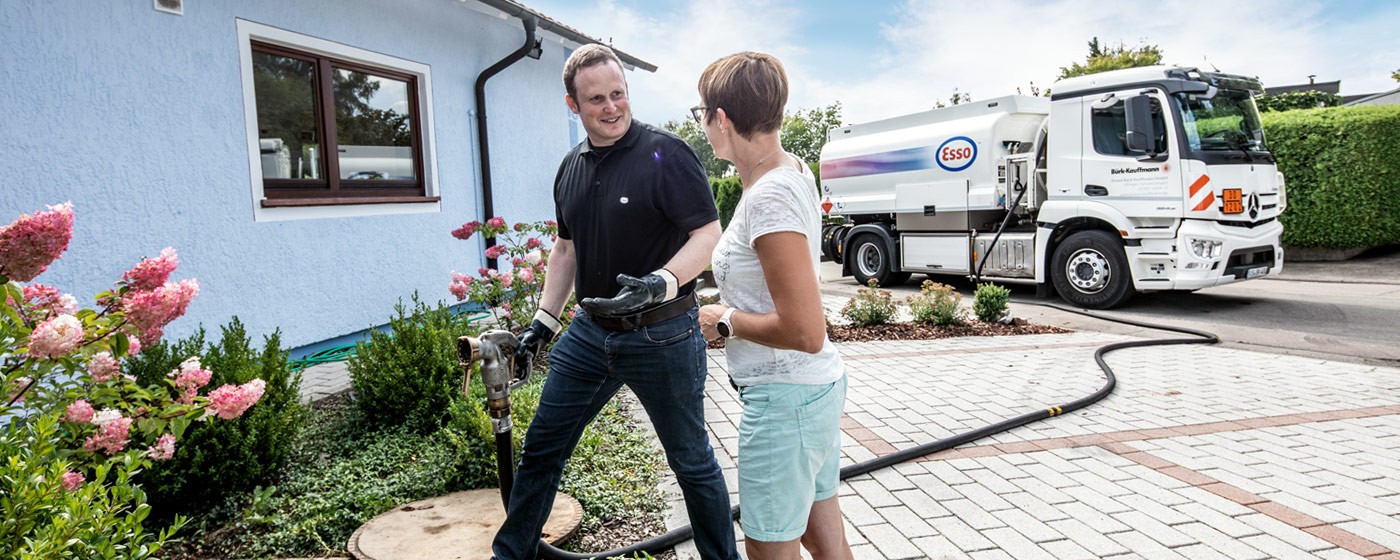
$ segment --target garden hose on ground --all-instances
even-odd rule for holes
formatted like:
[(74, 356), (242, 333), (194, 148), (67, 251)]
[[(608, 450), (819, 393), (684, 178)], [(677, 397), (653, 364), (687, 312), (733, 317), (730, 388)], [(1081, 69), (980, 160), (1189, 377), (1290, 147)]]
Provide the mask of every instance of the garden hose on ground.
[[(321, 364), (347, 360), (356, 354), (357, 343), (335, 346), (317, 351), (302, 358), (288, 361), (289, 370), (293, 372), (300, 371), (313, 366)], [(478, 311), (470, 311), (466, 321), (474, 323), (489, 317), (489, 313)]]
[[(1103, 358), (1108, 352), (1129, 348), (1163, 345), (1196, 344), (1212, 344), (1220, 342), (1218, 336), (1207, 332), (1181, 327), (1168, 326), (1112, 317), (1050, 303), (1018, 301), (1016, 303), (1048, 307), (1097, 319), (1153, 329), (1189, 334), (1192, 338), (1153, 339), (1112, 343), (1098, 348), (1094, 354), (1095, 361), (1106, 376), (1106, 383), (1093, 393), (1067, 404), (1044, 408), (977, 429), (845, 467), (840, 470), (840, 479), (843, 480), (951, 448), (1037, 421), (1076, 411), (1105, 397), (1112, 392), (1116, 384), (1116, 376)], [(692, 526), (687, 525), (620, 549), (599, 552), (579, 553), (568, 552), (541, 541), (538, 556), (549, 559), (584, 560), (596, 558), (629, 557), (639, 553), (655, 554), (675, 546), (691, 538), (693, 534)], [(500, 434), (497, 435), (498, 470), (502, 483), (502, 499), (508, 503), (510, 481), (513, 481), (513, 453), (508, 432), (502, 446)], [(741, 505), (734, 505), (731, 511), (732, 518), (738, 519)], [(503, 452), (508, 459), (501, 460)]]

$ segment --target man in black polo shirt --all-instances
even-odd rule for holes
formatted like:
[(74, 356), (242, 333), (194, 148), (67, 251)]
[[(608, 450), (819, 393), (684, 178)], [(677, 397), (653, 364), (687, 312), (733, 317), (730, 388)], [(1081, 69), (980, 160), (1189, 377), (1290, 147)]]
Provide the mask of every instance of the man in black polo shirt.
[(706, 378), (705, 342), (699, 326), (693, 279), (704, 269), (722, 232), (704, 169), (688, 146), (674, 135), (631, 119), (627, 87), (620, 59), (603, 45), (587, 45), (574, 52), (566, 63), (563, 77), (568, 108), (579, 116), (589, 137), (566, 155), (557, 173), (554, 191), (559, 234), (551, 254), (539, 311), (529, 328), (521, 334), (516, 368), (528, 368), (534, 357), (560, 329), (559, 315), (571, 292), (576, 292), (582, 309), (550, 353), (550, 371), (527, 435), (504, 522), (493, 543), (494, 557), (500, 560), (533, 559), (567, 460), (588, 423), (624, 384), (630, 388), (647, 411), (684, 495), (698, 550), (704, 559), (737, 560), (727, 486), (709, 442), (703, 415), (703, 394)]

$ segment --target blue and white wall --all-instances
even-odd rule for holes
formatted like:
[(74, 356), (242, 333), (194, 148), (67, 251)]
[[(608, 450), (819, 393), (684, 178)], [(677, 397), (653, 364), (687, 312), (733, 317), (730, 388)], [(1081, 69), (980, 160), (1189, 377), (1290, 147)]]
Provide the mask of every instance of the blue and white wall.
[[(395, 303), (417, 291), (427, 301), (449, 300), (449, 270), (472, 272), (484, 263), (479, 238), (465, 243), (448, 235), (460, 223), (482, 217), (473, 86), (480, 72), (523, 44), (520, 20), (490, 17), (457, 0), (240, 0), (236, 2), (189, 1), (180, 16), (155, 11), (150, 0), (0, 0), (0, 105), (5, 111), (0, 138), (5, 183), (0, 188), (0, 223), (71, 199), (75, 209), (75, 235), (64, 257), (35, 281), (60, 287), (88, 304), (133, 264), (169, 245), (177, 249), (182, 264), (172, 279), (197, 278), (203, 288), (186, 315), (167, 328), (167, 339), (185, 336), (201, 324), (214, 332), (236, 314), (256, 336), (280, 327), (286, 347), (305, 346), (385, 323)], [(435, 148), (431, 161), (441, 205), (420, 213), (285, 220), (255, 220), (237, 23), (240, 19), (429, 66), (431, 74), (431, 123)], [(560, 75), (568, 50), (557, 41), (545, 40), (541, 60), (522, 59), (486, 84), (496, 213), (512, 221), (552, 219), (551, 183), (561, 155), (582, 136), (564, 103)]]

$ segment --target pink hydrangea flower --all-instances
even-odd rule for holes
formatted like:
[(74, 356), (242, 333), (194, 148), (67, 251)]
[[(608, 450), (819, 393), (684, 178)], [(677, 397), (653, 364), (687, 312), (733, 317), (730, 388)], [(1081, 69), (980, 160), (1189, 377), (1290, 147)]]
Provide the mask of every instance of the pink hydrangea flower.
[(142, 347), (139, 339), (135, 337), (128, 337), (128, 345), (127, 356), (134, 356), (139, 353)]
[(496, 228), (497, 229), (506, 227), (506, 223), (504, 218), (498, 216), (490, 219), (486, 222), (486, 225), (492, 228)]
[(535, 275), (532, 268), (527, 267), (523, 268), (517, 269), (516, 273), (518, 278), (522, 281), (528, 283), (535, 283)]
[(100, 452), (110, 456), (120, 452), (129, 442), (129, 432), (133, 419), (122, 416), (120, 412), (110, 409), (105, 409), (95, 415), (92, 421), (99, 426), (98, 432), (86, 439), (84, 449), (94, 454)]
[(524, 232), (528, 228), (528, 224), (522, 222), (514, 224), (513, 228), (515, 232)]
[(85, 476), (82, 474), (68, 469), (64, 474), (62, 479), (62, 483), (65, 489), (69, 491), (75, 491), (80, 488), (85, 481)]
[(77, 313), (77, 302), (71, 295), (64, 294), (57, 288), (40, 284), (31, 284), (23, 287), (23, 297), (28, 307), (26, 314), (29, 319), (36, 322), (41, 322), (55, 316), (65, 314), (71, 315)]
[(63, 419), (64, 421), (78, 423), (89, 423), (93, 418), (95, 413), (93, 408), (86, 400), (80, 399), (69, 404), (66, 408), (66, 413)]
[(524, 257), (525, 261), (533, 265), (540, 264), (543, 260), (543, 256), (542, 252), (538, 250), (527, 252)]
[(190, 302), (198, 293), (200, 287), (196, 280), (190, 279), (174, 283), (167, 283), (151, 291), (137, 291), (129, 293), (123, 298), (122, 305), (126, 313), (127, 318), (140, 332), (139, 338), (143, 344), (152, 344), (158, 341), (162, 335), (164, 326), (184, 314)]
[(90, 359), (88, 366), (88, 371), (95, 383), (104, 383), (113, 379), (119, 374), (119, 361), (113, 357), (110, 352), (104, 351), (96, 354)]
[(520, 257), (516, 257), (512, 259), (512, 265), (517, 268), (525, 265), (526, 263), (524, 259)]
[(175, 450), (175, 436), (172, 434), (163, 434), (156, 443), (149, 447), (146, 452), (147, 456), (158, 461), (164, 461), (173, 458)]
[(149, 291), (160, 287), (165, 284), (168, 278), (178, 265), (178, 258), (174, 249), (169, 247), (162, 250), (159, 257), (145, 259), (123, 274), (122, 280), (138, 291)]
[(502, 287), (508, 289), (512, 286), (514, 276), (509, 274), (501, 275), (499, 277)]
[(191, 357), (181, 363), (179, 367), (168, 374), (167, 377), (173, 379), (177, 389), (181, 394), (179, 402), (186, 404), (192, 403), (199, 389), (208, 383), (212, 375), (209, 371), (202, 368), (198, 357)]
[(486, 257), (491, 259), (498, 258), (504, 254), (506, 250), (504, 246), (498, 245), (493, 245), (485, 249), (484, 253)]
[(240, 416), (261, 398), (265, 389), (265, 381), (261, 379), (254, 379), (240, 386), (224, 385), (210, 392), (205, 417), (215, 415), (222, 419), (229, 420)]
[(68, 355), (82, 342), (84, 334), (82, 322), (72, 315), (64, 314), (45, 321), (35, 328), (29, 336), (29, 355), (47, 358), (54, 358)]
[(15, 222), (0, 228), (0, 275), (16, 281), (27, 282), (40, 274), (65, 251), (72, 237), (73, 215), (71, 201), (57, 206), (49, 206), (49, 211), (36, 213), (32, 216), (23, 214)]
[(526, 240), (525, 245), (526, 249), (535, 249), (540, 247), (544, 244), (539, 238), (531, 237)]
[(485, 267), (480, 267), (478, 270), (478, 276), (484, 278), (488, 277), (489, 269)]
[(469, 239), (482, 224), (480, 221), (473, 220), (473, 221), (464, 224), (451, 232), (451, 235), (456, 238), (463, 240)]

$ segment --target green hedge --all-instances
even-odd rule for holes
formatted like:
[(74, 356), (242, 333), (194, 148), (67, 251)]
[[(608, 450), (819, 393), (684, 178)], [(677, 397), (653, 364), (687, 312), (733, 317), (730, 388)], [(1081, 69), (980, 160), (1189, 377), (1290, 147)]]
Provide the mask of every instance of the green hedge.
[(1271, 151), (1277, 156), (1279, 168), (1285, 177), (1288, 208), (1280, 218), (1284, 226), (1283, 241), (1286, 246), (1336, 249), (1365, 248), (1400, 243), (1400, 159), (1394, 155), (1400, 144), (1400, 106), (1360, 106), (1263, 113), (1263, 122)]
[(720, 178), (710, 178), (710, 184), (713, 192), (720, 218), (722, 228), (727, 228), (742, 194), (742, 185), (739, 177), (735, 176)]

